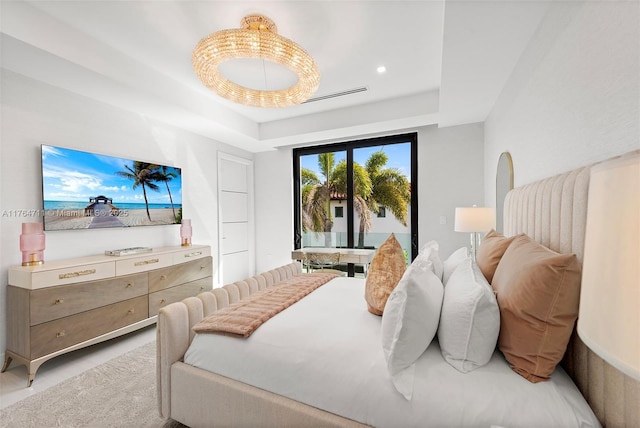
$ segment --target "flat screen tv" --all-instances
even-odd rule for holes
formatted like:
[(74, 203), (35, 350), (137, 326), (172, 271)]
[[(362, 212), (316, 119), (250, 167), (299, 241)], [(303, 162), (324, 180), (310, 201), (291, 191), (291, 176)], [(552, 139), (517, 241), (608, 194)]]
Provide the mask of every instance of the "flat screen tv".
[(44, 221), (44, 229), (49, 231), (56, 230), (84, 229), (176, 224), (181, 222), (182, 214), (182, 177), (180, 168), (158, 164), (46, 145), (42, 145), (42, 178)]

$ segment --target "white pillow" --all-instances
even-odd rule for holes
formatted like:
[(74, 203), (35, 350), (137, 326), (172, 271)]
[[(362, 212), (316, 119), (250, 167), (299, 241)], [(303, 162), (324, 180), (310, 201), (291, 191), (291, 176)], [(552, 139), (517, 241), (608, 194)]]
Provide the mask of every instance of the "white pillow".
[(398, 284), (388, 298), (382, 317), (381, 333), (383, 350), (387, 363), (388, 370), (395, 388), (408, 400), (412, 398), (415, 362), (427, 348), (435, 336), (437, 331), (444, 291), (441, 281), (432, 270), (431, 262), (425, 257), (418, 256), (407, 269)]
[(500, 314), (498, 304), (494, 292), (477, 265), (470, 258), (460, 264), (451, 276), (444, 290), (444, 296), (438, 332), (438, 339), (442, 354), (448, 363), (461, 372), (466, 373), (486, 364), (490, 359), (495, 349), (500, 329)]
[(443, 263), (443, 276), (442, 280), (443, 284), (445, 287), (449, 279), (459, 264), (469, 258), (468, 249), (467, 247), (462, 247), (452, 253)]
[(442, 281), (443, 275), (443, 264), (439, 256), (439, 245), (436, 241), (432, 240), (425, 244), (419, 251), (419, 256), (421, 255), (427, 258), (432, 264), (432, 269), (438, 278)]

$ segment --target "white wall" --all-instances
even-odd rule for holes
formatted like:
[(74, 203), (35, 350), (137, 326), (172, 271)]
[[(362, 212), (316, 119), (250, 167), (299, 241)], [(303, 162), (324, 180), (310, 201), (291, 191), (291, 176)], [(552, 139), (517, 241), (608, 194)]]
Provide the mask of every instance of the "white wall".
[(553, 2), (548, 14), (518, 64), (485, 124), (485, 192), (487, 205), (495, 204), (495, 174), (500, 153), (508, 150), (513, 158), (516, 186), (524, 184), (617, 155), (640, 147), (640, 45), (640, 2), (605, 1), (601, 2)]
[[(477, 205), (482, 206), (484, 201), (483, 182), (483, 124), (471, 124), (460, 126), (441, 128), (431, 126), (420, 129), (418, 133), (419, 195), (419, 247), (432, 240), (436, 240), (440, 246), (440, 255), (443, 260), (461, 246), (469, 246), (469, 233), (454, 232), (454, 216), (456, 207)], [(440, 219), (444, 216), (447, 224), (440, 224)]]
[[(482, 204), (484, 199), (483, 188), (483, 127), (480, 123), (441, 129), (431, 126), (418, 129), (418, 152), (419, 246), (431, 240), (439, 241), (441, 256), (446, 257), (457, 248), (468, 245), (469, 239), (468, 234), (453, 232), (453, 222), (455, 207)], [(293, 187), (292, 172), (293, 164), (291, 147), (274, 151), (255, 154), (256, 206), (256, 271), (260, 272), (290, 262), (290, 253), (293, 248), (293, 207), (292, 203)], [(440, 216), (446, 216), (446, 224), (439, 225)], [(354, 140), (363, 138), (354, 135)]]
[[(0, 210), (3, 214), (1, 218), (0, 263), (0, 348), (3, 353), (6, 345), (6, 291), (8, 266), (20, 264), (19, 238), (22, 222), (40, 221), (40, 218), (11, 215), (14, 210), (37, 210), (42, 208), (40, 145), (47, 144), (183, 167), (183, 209), (185, 218), (192, 218), (194, 243), (211, 245), (217, 263), (218, 236), (217, 205), (217, 166), (216, 155), (218, 150), (251, 159), (253, 154), (155, 122), (149, 119), (43, 83), (3, 70), (2, 75), (2, 124), (0, 150)], [(180, 244), (178, 225), (125, 228), (46, 232), (45, 261), (100, 254), (106, 249), (140, 246), (154, 247)]]
[(291, 149), (282, 149), (254, 154), (256, 249), (256, 272), (260, 273), (291, 262), (291, 252), (293, 248), (293, 162)]

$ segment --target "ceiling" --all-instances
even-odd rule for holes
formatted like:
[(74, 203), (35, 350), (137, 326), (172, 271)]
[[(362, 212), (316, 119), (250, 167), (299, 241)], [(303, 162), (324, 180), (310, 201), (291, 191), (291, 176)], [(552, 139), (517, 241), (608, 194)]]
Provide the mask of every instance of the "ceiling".
[[(385, 1), (363, 0), (339, 1), (203, 1), (180, 0), (102, 1), (96, 0), (48, 1), (2, 0), (2, 68), (114, 105), (252, 152), (268, 150), (278, 147), (340, 140), (356, 135), (374, 135), (429, 125), (449, 126), (484, 121), (518, 60), (545, 15), (549, 2), (512, 0), (494, 1)], [(202, 37), (223, 29), (238, 28), (242, 17), (254, 13), (266, 15), (276, 23), (279, 34), (296, 42), (314, 57), (320, 69), (321, 82), (314, 98), (366, 87), (364, 91), (275, 110), (242, 106), (223, 99), (200, 84), (191, 66), (191, 51)], [(224, 72), (232, 81), (243, 82), (255, 76), (275, 82), (283, 71), (252, 60), (226, 63)], [(385, 74), (375, 71), (381, 64), (387, 68)]]

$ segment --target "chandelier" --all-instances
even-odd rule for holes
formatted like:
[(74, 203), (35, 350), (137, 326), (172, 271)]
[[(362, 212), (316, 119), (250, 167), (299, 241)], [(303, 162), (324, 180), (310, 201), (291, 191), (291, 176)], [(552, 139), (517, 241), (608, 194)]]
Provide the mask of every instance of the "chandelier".
[[(262, 15), (249, 15), (242, 19), (240, 29), (222, 30), (205, 37), (195, 47), (192, 57), (192, 63), (196, 74), (203, 84), (225, 98), (241, 104), (257, 107), (285, 107), (299, 104), (307, 100), (318, 88), (320, 78), (318, 68), (312, 57), (301, 47), (292, 41), (277, 34), (277, 29), (274, 22)], [(258, 90), (242, 86), (224, 77), (217, 67), (225, 61), (242, 58), (261, 59), (270, 61), (286, 67), (298, 76), (297, 83), (285, 89), (277, 90)]]

